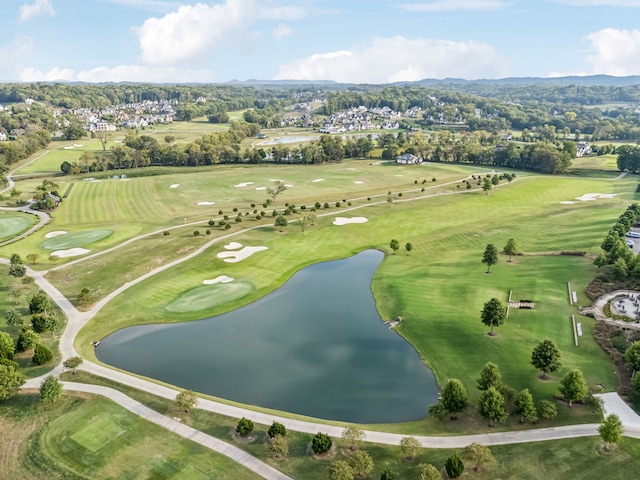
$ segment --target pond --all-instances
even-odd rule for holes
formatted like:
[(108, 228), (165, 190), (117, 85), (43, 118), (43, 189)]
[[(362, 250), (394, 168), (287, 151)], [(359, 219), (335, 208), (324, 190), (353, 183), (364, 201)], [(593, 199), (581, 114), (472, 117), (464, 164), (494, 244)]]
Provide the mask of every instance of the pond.
[(280, 288), (255, 302), (231, 312), (198, 321), (166, 325), (147, 325), (125, 328), (103, 339), (96, 351), (98, 359), (107, 364), (181, 387), (235, 401), (320, 418), (362, 423), (391, 423), (413, 420), (427, 416), (427, 406), (437, 401), (438, 389), (432, 372), (424, 365), (413, 347), (381, 321), (370, 287), (373, 276), (384, 255), (376, 250), (367, 250), (349, 258), (311, 265), (298, 272)]
[(321, 139), (317, 136), (292, 136), (290, 137), (276, 137), (270, 140), (263, 141), (258, 144), (260, 146), (273, 145), (294, 143), (298, 143), (311, 141)]

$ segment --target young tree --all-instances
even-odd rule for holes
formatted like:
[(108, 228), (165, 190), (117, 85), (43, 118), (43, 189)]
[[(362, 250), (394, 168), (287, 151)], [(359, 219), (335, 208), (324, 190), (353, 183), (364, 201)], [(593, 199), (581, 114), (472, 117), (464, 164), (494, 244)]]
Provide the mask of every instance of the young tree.
[(402, 453), (407, 460), (412, 461), (416, 458), (422, 447), (421, 443), (414, 437), (409, 436), (407, 437), (403, 437), (400, 442), (400, 446)]
[(405, 249), (408, 253), (409, 252), (413, 249), (413, 245), (410, 243), (406, 243), (405, 245)]
[(473, 465), (473, 469), (476, 473), (483, 466), (490, 466), (495, 464), (496, 460), (488, 447), (477, 443), (473, 443), (464, 448), (463, 454), (464, 459)]
[(347, 462), (343, 460), (339, 460), (331, 463), (328, 469), (329, 471), (329, 478), (332, 480), (353, 480), (353, 471), (351, 467)]
[(388, 208), (391, 208), (391, 206), (394, 200), (393, 201), (393, 196), (389, 193), (386, 200), (388, 205)]
[(33, 363), (37, 365), (43, 365), (49, 362), (53, 357), (51, 350), (47, 347), (39, 343), (34, 347), (34, 353), (32, 359)]
[(58, 379), (50, 375), (45, 378), (41, 383), (40, 388), (40, 400), (47, 403), (52, 403), (59, 399), (62, 394), (62, 385)]
[(283, 436), (283, 437), (287, 435), (287, 432), (286, 427), (282, 424), (276, 421), (274, 421), (269, 428), (268, 427), (267, 433), (270, 438), (273, 438), (277, 436)]
[(40, 256), (40, 254), (36, 253), (31, 253), (26, 256), (26, 258), (31, 264), (35, 264)]
[(509, 257), (508, 262), (512, 262), (512, 256), (519, 254), (518, 249), (514, 238), (509, 238), (503, 250), (505, 254), (509, 255)]
[(390, 242), (389, 247), (393, 250), (394, 254), (395, 254), (400, 247), (398, 240), (394, 239), (393, 238)]
[(342, 435), (343, 440), (347, 441), (348, 448), (352, 451), (356, 450), (362, 443), (365, 435), (362, 429), (356, 425), (349, 425), (344, 428)]
[(19, 330), (16, 346), (17, 351), (22, 352), (35, 348), (39, 341), (39, 337), (30, 326), (24, 326)]
[(289, 453), (289, 443), (287, 439), (284, 435), (276, 435), (270, 438), (267, 444), (268, 449), (270, 453), (273, 457), (280, 458), (286, 457)]
[(452, 419), (456, 419), (458, 413), (462, 413), (468, 406), (468, 397), (466, 389), (461, 381), (457, 379), (450, 379), (445, 385), (441, 393), (441, 401), (443, 406), (452, 418)]
[(515, 413), (520, 416), (520, 423), (530, 422), (536, 423), (538, 419), (537, 411), (534, 404), (532, 395), (528, 389), (524, 389), (517, 394), (514, 400)]
[(503, 395), (493, 387), (491, 387), (482, 393), (479, 403), (479, 412), (481, 416), (489, 421), (489, 426), (493, 427), (495, 422), (503, 423), (507, 419), (508, 415), (505, 409), (505, 401)]
[(81, 306), (86, 306), (92, 303), (93, 299), (93, 296), (90, 289), (86, 287), (83, 287), (78, 296), (77, 300), (78, 304), (83, 305)]
[(538, 410), (541, 417), (547, 419), (554, 419), (558, 413), (556, 404), (548, 400), (541, 400), (538, 405)]
[(11, 360), (13, 359), (15, 351), (15, 345), (11, 335), (5, 332), (0, 332), (0, 358), (5, 358)]
[(438, 401), (438, 402), (429, 406), (428, 411), (429, 415), (441, 421), (445, 420), (449, 414), (446, 409), (442, 403), (442, 401)]
[(19, 312), (15, 309), (10, 309), (5, 312), (5, 319), (8, 326), (18, 326), (23, 325), (23, 320)]
[(374, 470), (374, 463), (371, 457), (365, 450), (354, 451), (351, 455), (350, 464), (354, 475), (361, 477), (365, 477)]
[(487, 195), (488, 195), (490, 190), (491, 190), (493, 185), (492, 184), (491, 180), (487, 177), (485, 177), (483, 181), (482, 188), (486, 196)]
[(588, 387), (582, 372), (576, 368), (567, 373), (560, 383), (559, 390), (565, 400), (569, 401), (569, 407), (572, 407), (572, 403), (575, 401), (583, 401), (586, 397), (588, 393)]
[(457, 452), (456, 452), (445, 461), (445, 468), (447, 475), (451, 478), (459, 478), (464, 471), (464, 464), (462, 460), (459, 456)]
[(251, 433), (254, 429), (254, 425), (252, 421), (244, 417), (237, 422), (236, 431), (241, 437), (245, 437)]
[(274, 226), (279, 229), (280, 232), (283, 232), (283, 228), (287, 227), (288, 223), (287, 219), (281, 214), (278, 214), (275, 220)]
[(604, 421), (598, 430), (602, 439), (605, 443), (604, 447), (605, 451), (609, 451), (611, 446), (619, 442), (622, 437), (622, 424), (619, 418), (616, 414), (609, 414), (604, 420)]
[(24, 263), (20, 255), (16, 253), (12, 253), (10, 257), (10, 265), (16, 265), (20, 264), (20, 265)]
[(9, 268), (9, 275), (15, 278), (21, 278), (25, 276), (26, 272), (26, 268), (24, 265), (20, 264), (12, 264)]
[(640, 341), (636, 341), (630, 344), (625, 352), (624, 357), (627, 362), (632, 369), (634, 377), (636, 372), (640, 371)]
[(196, 395), (190, 390), (183, 390), (177, 394), (174, 401), (177, 406), (181, 409), (188, 413), (197, 405), (198, 399)]
[(267, 193), (271, 196), (271, 202), (275, 204), (276, 197), (285, 191), (286, 191), (287, 187), (285, 185), (283, 181), (277, 180), (278, 181), (274, 181), (274, 183), (272, 187), (268, 187), (267, 189)]
[(396, 475), (395, 471), (390, 468), (386, 468), (381, 472), (380, 479), (381, 480), (396, 480)]
[(83, 363), (83, 359), (81, 357), (77, 356), (72, 356), (74, 357), (70, 357), (63, 362), (63, 366), (72, 370), (72, 374), (76, 375), (76, 369)]
[(483, 324), (490, 327), (490, 331), (489, 335), (493, 336), (494, 332), (493, 331), (494, 327), (502, 325), (506, 317), (506, 309), (500, 300), (493, 298), (484, 304), (481, 314), (481, 320)]
[(442, 480), (442, 477), (439, 471), (434, 465), (430, 464), (419, 464), (417, 469), (419, 476), (419, 480)]
[(326, 434), (319, 432), (312, 438), (312, 448), (313, 452), (317, 455), (323, 454), (327, 452), (331, 449), (332, 445), (332, 441), (330, 437)]
[(491, 362), (487, 362), (484, 366), (480, 373), (480, 376), (477, 381), (477, 388), (482, 391), (487, 390), (490, 386), (500, 390), (501, 386), (502, 386), (501, 375), (497, 365)]
[(12, 366), (8, 366), (0, 363), (0, 400), (5, 400), (11, 398), (17, 394), (20, 388), (26, 381), (25, 377), (20, 370)]
[(50, 306), (48, 298), (46, 294), (40, 289), (36, 294), (34, 294), (30, 301), (29, 306), (31, 314), (42, 313), (49, 310)]
[(560, 357), (560, 353), (555, 343), (551, 340), (545, 339), (536, 346), (532, 351), (531, 364), (539, 370), (543, 372), (542, 376), (543, 380), (547, 378), (547, 374), (555, 371), (561, 366)]
[(487, 264), (487, 274), (491, 273), (490, 272), (490, 267), (498, 263), (498, 252), (494, 244), (487, 244), (487, 245), (483, 254), (482, 263)]

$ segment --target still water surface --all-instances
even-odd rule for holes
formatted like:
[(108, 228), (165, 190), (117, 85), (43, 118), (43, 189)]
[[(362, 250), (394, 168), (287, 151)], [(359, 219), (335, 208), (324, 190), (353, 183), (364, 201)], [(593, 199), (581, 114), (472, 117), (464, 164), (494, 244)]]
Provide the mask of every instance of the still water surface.
[(102, 340), (95, 353), (102, 362), (181, 387), (244, 403), (321, 418), (363, 423), (382, 423), (406, 421), (425, 417), (427, 405), (437, 402), (438, 389), (432, 372), (424, 366), (413, 347), (381, 322), (370, 287), (373, 276), (384, 255), (380, 251), (368, 250), (349, 258), (312, 265), (301, 270), (280, 288), (256, 302), (228, 313), (193, 322), (165, 325), (144, 325), (123, 329)]

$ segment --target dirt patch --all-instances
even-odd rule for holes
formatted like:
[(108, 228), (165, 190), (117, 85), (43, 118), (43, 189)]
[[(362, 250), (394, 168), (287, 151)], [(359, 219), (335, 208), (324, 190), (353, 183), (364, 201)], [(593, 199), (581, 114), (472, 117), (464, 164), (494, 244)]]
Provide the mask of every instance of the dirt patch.
[(245, 444), (249, 444), (254, 442), (258, 437), (257, 433), (253, 432), (248, 435), (244, 437), (239, 435), (234, 429), (230, 429), (230, 435), (233, 440), (238, 443)]

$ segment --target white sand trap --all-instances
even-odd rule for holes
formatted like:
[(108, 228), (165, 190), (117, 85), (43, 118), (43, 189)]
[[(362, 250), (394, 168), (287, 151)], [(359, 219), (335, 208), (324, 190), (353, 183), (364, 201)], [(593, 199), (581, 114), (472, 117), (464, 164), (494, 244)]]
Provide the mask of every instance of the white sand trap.
[(70, 257), (78, 256), (86, 254), (90, 252), (90, 250), (83, 248), (79, 248), (75, 247), (77, 248), (73, 248), (65, 250), (60, 250), (52, 252), (51, 255), (59, 258)]
[(53, 238), (64, 235), (68, 234), (68, 232), (66, 231), (54, 231), (47, 233), (45, 236), (45, 238), (50, 239), (48, 238)]
[(114, 143), (122, 143), (122, 140), (114, 140)]
[(169, 186), (169, 188), (174, 189), (175, 189), (181, 186), (179, 185), (181, 184), (173, 184)]
[(71, 150), (75, 148), (72, 146), (64, 146), (66, 147), (62, 147), (66, 150)]
[(561, 202), (560, 203), (560, 204), (569, 205), (577, 203), (578, 202), (570, 201), (563, 201)]
[(231, 242), (223, 247), (228, 250), (235, 250), (239, 249), (243, 247), (243, 244), (242, 244), (238, 242)]
[(219, 252), (217, 255), (218, 258), (224, 259), (225, 262), (232, 263), (236, 263), (249, 257), (255, 253), (261, 251), (269, 249), (265, 246), (246, 246), (238, 251), (233, 251)]
[(352, 183), (357, 184), (362, 184), (365, 182), (361, 181), (355, 181)]
[(278, 179), (271, 179), (268, 181), (273, 182), (284, 182), (284, 180)]
[(394, 175), (397, 177), (404, 177), (404, 175), (398, 174)]
[(322, 182), (326, 180), (321, 178), (320, 179), (316, 179), (312, 180), (312, 183)]
[(356, 169), (354, 168), (347, 168), (348, 171), (356, 171)]
[(291, 188), (289, 187), (294, 187), (294, 185), (292, 184), (286, 184), (283, 186), (287, 187)]
[(199, 206), (206, 206), (215, 205), (215, 202), (209, 201), (201, 201), (196, 204)]
[(350, 218), (342, 217), (335, 217), (333, 224), (336, 225), (359, 224), (368, 222), (368, 219), (364, 217), (354, 217)]
[(91, 180), (90, 183), (98, 183), (102, 182), (102, 180)]
[(234, 281), (234, 278), (225, 275), (221, 275), (213, 279), (205, 280), (202, 283), (205, 285), (210, 285), (218, 283), (229, 283)]
[(234, 185), (234, 186), (238, 188), (243, 188), (254, 184), (254, 182), (245, 182)]
[(267, 187), (256, 187), (255, 190), (259, 191), (264, 190), (266, 190)]
[(85, 145), (79, 144), (73, 144), (73, 147), (77, 148), (81, 148)]
[(613, 198), (618, 195), (616, 194), (608, 194), (592, 193), (588, 193), (576, 198), (576, 200), (585, 201), (593, 201), (600, 198)]

